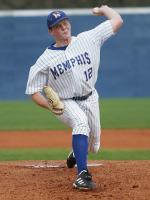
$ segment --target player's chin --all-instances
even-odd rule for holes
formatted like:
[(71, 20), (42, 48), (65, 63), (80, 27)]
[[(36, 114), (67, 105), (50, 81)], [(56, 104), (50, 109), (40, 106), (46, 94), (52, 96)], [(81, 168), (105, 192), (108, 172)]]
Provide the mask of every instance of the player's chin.
[(68, 39), (70, 39), (71, 35), (69, 34), (64, 34), (63, 37), (65, 40)]
[(71, 36), (71, 32), (68, 30), (63, 33), (64, 37), (67, 36), (65, 37), (70, 37)]

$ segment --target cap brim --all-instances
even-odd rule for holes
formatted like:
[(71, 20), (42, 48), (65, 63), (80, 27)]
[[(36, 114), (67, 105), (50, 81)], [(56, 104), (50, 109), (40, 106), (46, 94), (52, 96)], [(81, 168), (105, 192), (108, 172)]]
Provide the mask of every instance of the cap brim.
[(59, 19), (48, 28), (51, 28), (57, 24), (61, 21), (65, 19), (69, 19), (69, 18), (65, 16), (65, 17)]

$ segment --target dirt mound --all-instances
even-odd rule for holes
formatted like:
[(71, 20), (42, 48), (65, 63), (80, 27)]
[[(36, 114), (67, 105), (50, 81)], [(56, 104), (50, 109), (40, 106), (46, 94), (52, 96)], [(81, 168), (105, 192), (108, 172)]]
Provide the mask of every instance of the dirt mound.
[(90, 164), (96, 163), (97, 164), (103, 164), (99, 166), (90, 166), (89, 168), (93, 175), (93, 179), (96, 183), (97, 187), (94, 191), (86, 192), (78, 191), (72, 188), (72, 184), (76, 176), (76, 169), (67, 169), (65, 165), (65, 161), (21, 161), (17, 162), (0, 162), (0, 199), (3, 200), (79, 200), (97, 200), (101, 199), (104, 200), (149, 200), (150, 194), (150, 186), (149, 182), (150, 178), (150, 161), (91, 161)]

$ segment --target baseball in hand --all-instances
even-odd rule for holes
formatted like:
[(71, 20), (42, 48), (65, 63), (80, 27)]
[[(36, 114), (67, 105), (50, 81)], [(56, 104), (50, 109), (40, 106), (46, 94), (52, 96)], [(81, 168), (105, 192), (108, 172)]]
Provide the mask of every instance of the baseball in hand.
[(93, 13), (94, 14), (99, 14), (100, 10), (100, 8), (99, 7), (95, 7), (95, 9), (94, 7), (92, 11)]

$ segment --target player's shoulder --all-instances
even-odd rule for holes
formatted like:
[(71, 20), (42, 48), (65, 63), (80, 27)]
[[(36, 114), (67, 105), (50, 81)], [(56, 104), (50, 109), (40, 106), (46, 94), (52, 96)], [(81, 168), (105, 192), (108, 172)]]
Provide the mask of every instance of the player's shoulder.
[(43, 66), (44, 67), (48, 65), (49, 61), (49, 56), (47, 52), (47, 49), (45, 49), (42, 54), (38, 57), (34, 65), (36, 67), (40, 67), (38, 66), (42, 67)]
[(54, 51), (53, 50), (48, 47), (50, 46), (48, 46), (39, 57), (39, 59), (49, 60), (52, 56), (53, 58)]
[(113, 34), (113, 28), (110, 20), (106, 20), (102, 22), (96, 26), (93, 30), (93, 32), (99, 32), (103, 34), (103, 33), (110, 32)]
[(89, 36), (90, 38), (90, 34), (94, 31), (96, 27), (92, 27), (92, 28), (79, 33), (77, 36), (77, 38), (83, 38), (83, 39)]
[(104, 29), (108, 27), (112, 27), (110, 20), (107, 20), (103, 21), (97, 25), (88, 30), (82, 32), (78, 34), (78, 37), (84, 37), (86, 35), (90, 35), (90, 34), (98, 29)]
[(56, 56), (57, 57), (60, 53), (59, 52), (61, 51), (57, 51), (52, 49), (48, 46), (44, 51), (39, 57), (40, 58), (38, 58), (36, 63), (41, 65), (42, 63), (43, 65), (44, 66), (49, 66)]
[(47, 54), (47, 49), (45, 49), (42, 54), (38, 57), (37, 61), (41, 60), (45, 58)]
[(78, 35), (77, 33), (76, 40), (77, 41), (83, 41), (87, 40), (90, 35), (89, 34), (89, 29), (88, 31), (84, 31), (79, 33)]

